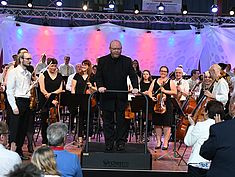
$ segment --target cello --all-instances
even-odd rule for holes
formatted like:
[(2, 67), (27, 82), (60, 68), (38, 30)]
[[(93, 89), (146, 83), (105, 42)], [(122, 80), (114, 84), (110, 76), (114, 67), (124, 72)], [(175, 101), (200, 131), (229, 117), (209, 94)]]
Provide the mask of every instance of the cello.
[[(193, 119), (195, 123), (197, 122), (204, 121), (205, 109), (205, 104), (206, 106), (207, 102), (211, 100), (211, 98), (209, 98), (204, 95), (203, 95), (196, 106), (191, 113)], [(176, 131), (176, 137), (177, 141), (183, 141), (186, 134), (189, 126), (190, 124), (188, 120), (188, 118), (183, 116), (180, 121), (180, 122)], [(208, 89), (211, 93), (211, 91), (216, 80), (214, 80), (211, 85)]]

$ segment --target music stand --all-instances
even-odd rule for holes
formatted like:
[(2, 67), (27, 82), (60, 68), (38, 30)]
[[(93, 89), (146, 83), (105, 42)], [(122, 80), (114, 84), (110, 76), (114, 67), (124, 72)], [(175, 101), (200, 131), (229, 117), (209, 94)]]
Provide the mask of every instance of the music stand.
[[(146, 108), (146, 100), (144, 96), (140, 95), (141, 96), (137, 96), (133, 97), (131, 103), (130, 101), (131, 111), (136, 113), (137, 112), (141, 112), (139, 111), (143, 112), (141, 113), (145, 112)], [(143, 129), (142, 124), (143, 118), (142, 114), (139, 117), (139, 122), (140, 120), (139, 124), (140, 132), (140, 141), (144, 140), (142, 135)], [(150, 112), (151, 109), (153, 105), (152, 103), (153, 103), (151, 99), (148, 97), (147, 96), (148, 100), (148, 111)], [(147, 122), (146, 123), (147, 125)], [(147, 126), (146, 127), (147, 129)], [(135, 132), (136, 134), (136, 131)]]
[[(176, 149), (176, 135), (177, 121), (179, 116), (185, 116), (185, 115), (178, 102), (175, 98), (171, 98), (171, 101), (175, 110), (176, 110), (175, 113), (174, 119), (175, 117), (173, 128), (174, 126), (175, 131), (174, 132), (174, 146), (173, 151), (175, 159), (176, 158), (182, 157)], [(157, 158), (159, 160), (167, 155), (170, 159), (171, 157), (169, 155), (171, 152), (172, 151), (168, 152)]]

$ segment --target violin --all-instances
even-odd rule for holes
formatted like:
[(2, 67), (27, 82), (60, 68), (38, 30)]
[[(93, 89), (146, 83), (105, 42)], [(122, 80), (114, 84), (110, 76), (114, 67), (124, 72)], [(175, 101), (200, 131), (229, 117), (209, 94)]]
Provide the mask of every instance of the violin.
[(30, 96), (31, 94), (30, 99), (30, 105), (29, 106), (31, 110), (33, 110), (37, 108), (38, 102), (36, 92), (36, 87), (33, 87), (30, 91)]
[(180, 99), (182, 96), (182, 92), (179, 92), (178, 89), (179, 88), (181, 84), (181, 79), (179, 82), (178, 81), (176, 85), (177, 89), (177, 93), (176, 98), (179, 102), (180, 100)]
[[(90, 81), (89, 77), (87, 80), (87, 84), (84, 91), (85, 94), (91, 94), (94, 92), (89, 86), (88, 88), (88, 84), (91, 84)], [(97, 105), (96, 98), (95, 99), (94, 94), (91, 99), (91, 107), (93, 108)]]
[[(165, 105), (166, 98), (166, 94), (165, 94), (162, 92), (158, 93), (156, 96), (156, 100), (157, 100), (154, 106), (154, 112), (160, 114), (164, 114), (166, 111), (166, 103)], [(160, 88), (164, 86), (165, 85), (164, 81), (163, 83), (160, 87)]]
[(134, 119), (135, 117), (135, 113), (131, 111), (131, 106), (129, 101), (128, 103), (125, 110), (125, 118), (128, 119)]
[(59, 102), (57, 104), (50, 108), (49, 113), (49, 117), (47, 122), (49, 123), (47, 124), (53, 124), (51, 123), (59, 122), (60, 118), (60, 114), (59, 105), (60, 107), (59, 101), (59, 97), (57, 94), (54, 100)]

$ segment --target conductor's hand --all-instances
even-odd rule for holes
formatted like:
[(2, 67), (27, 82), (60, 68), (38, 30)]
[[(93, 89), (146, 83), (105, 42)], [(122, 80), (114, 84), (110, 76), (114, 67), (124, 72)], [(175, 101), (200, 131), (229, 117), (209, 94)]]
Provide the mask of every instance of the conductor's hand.
[(192, 120), (192, 115), (190, 113), (188, 116), (188, 120), (191, 126), (192, 124), (194, 127), (195, 123), (193, 119)]
[(104, 87), (99, 87), (98, 90), (100, 93), (104, 93), (107, 89)]
[(133, 93), (131, 94), (137, 95), (139, 91), (137, 88), (134, 88), (131, 92)]

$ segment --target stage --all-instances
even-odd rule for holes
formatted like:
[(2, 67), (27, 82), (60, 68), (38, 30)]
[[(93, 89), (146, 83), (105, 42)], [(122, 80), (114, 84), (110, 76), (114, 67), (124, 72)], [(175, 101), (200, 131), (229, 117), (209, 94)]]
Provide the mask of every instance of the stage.
[[(123, 169), (114, 169), (106, 168), (108, 169), (102, 168), (104, 169), (96, 168), (83, 168), (84, 177), (96, 177), (100, 176), (105, 177), (109, 177), (112, 175), (125, 177), (134, 176), (143, 177), (147, 175), (149, 177), (153, 176), (170, 177), (180, 177), (187, 176), (187, 166), (182, 160), (179, 165), (180, 157), (174, 157), (178, 154), (173, 151), (174, 146), (174, 142), (170, 142), (168, 150), (164, 151), (160, 149), (156, 150), (154, 149), (155, 145), (155, 136), (153, 135), (148, 143), (148, 150), (150, 153), (152, 158), (151, 165), (151, 170)], [(76, 143), (72, 143), (73, 135), (69, 133), (65, 149), (78, 155), (81, 160), (81, 155), (85, 150), (77, 147)], [(188, 147), (184, 156), (184, 159), (187, 163), (190, 153), (191, 149)], [(185, 145), (181, 145), (183, 146), (177, 152), (182, 155), (185, 149)], [(132, 141), (128, 143), (135, 144), (141, 144), (135, 141), (135, 137), (132, 137)], [(26, 155), (31, 155), (27, 151), (27, 146), (25, 143), (24, 148)], [(38, 142), (35, 143), (37, 147), (41, 145), (40, 143), (41, 141), (39, 136)], [(123, 155), (128, 154), (128, 152), (119, 152)], [(92, 139), (92, 142), (96, 142), (96, 139)], [(94, 159), (95, 163), (100, 159)], [(104, 142), (101, 136), (101, 143)], [(179, 145), (177, 142), (177, 149)], [(162, 156), (163, 158), (157, 159)], [(94, 151), (94, 149), (91, 150)], [(98, 150), (101, 151), (101, 149)], [(113, 152), (116, 153), (118, 152)]]

